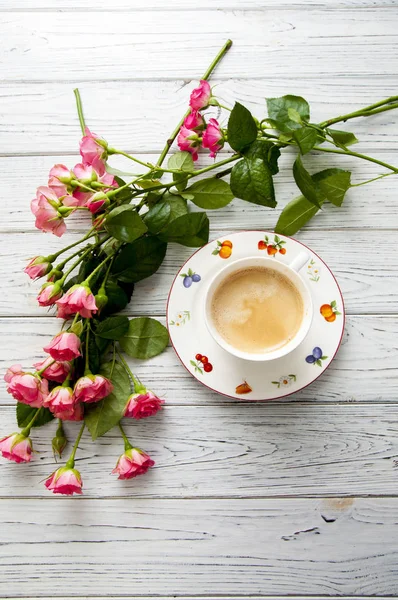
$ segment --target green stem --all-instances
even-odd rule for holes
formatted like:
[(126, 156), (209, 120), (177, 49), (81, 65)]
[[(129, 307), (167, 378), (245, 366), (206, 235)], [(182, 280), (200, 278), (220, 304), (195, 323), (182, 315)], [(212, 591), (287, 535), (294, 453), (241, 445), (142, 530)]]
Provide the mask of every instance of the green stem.
[(391, 173), (382, 174), (382, 175), (376, 177), (357, 184), (351, 184), (350, 187), (358, 187), (372, 182), (377, 180), (388, 176), (395, 175), (395, 172), (391, 172)]
[(120, 422), (119, 423), (119, 428), (120, 430), (124, 441), (125, 451), (127, 451), (133, 448), (133, 447), (129, 441)]
[(30, 429), (31, 429), (33, 425), (36, 420), (42, 409), (43, 408), (38, 408), (35, 413), (33, 417), (29, 423), (25, 428), (21, 430), (20, 434), (25, 435), (23, 436), (28, 437), (30, 433)]
[(61, 250), (53, 254), (48, 257), (49, 259), (51, 258), (50, 262), (53, 262), (59, 256), (68, 250), (85, 241), (91, 237), (95, 236), (95, 228), (92, 228), (84, 237), (77, 241), (65, 247)]
[(388, 105), (398, 100), (398, 96), (392, 96), (390, 97), (368, 106), (353, 112), (334, 118), (330, 119), (319, 124), (323, 128), (328, 127), (336, 123), (363, 116), (369, 116), (378, 112), (382, 112), (386, 110), (390, 110), (396, 108), (398, 105), (396, 104), (389, 106), (385, 107), (381, 110), (375, 110), (384, 105), (389, 104)]
[(348, 155), (362, 159), (373, 163), (378, 164), (394, 172), (394, 173), (398, 173), (398, 168), (377, 159), (370, 157), (366, 155), (354, 152), (350, 150), (340, 150), (334, 149), (324, 148), (316, 146), (312, 149), (315, 151), (326, 152), (338, 154)]
[(81, 254), (82, 250), (81, 248), (74, 253), (72, 255), (65, 259), (60, 263), (56, 266), (57, 269), (62, 270), (68, 262), (80, 254)]
[(51, 362), (38, 371), (35, 372), (36, 375), (40, 377), (48, 367), (49, 367), (57, 361), (53, 360)]
[(58, 419), (58, 426), (57, 428), (55, 437), (65, 437), (65, 434), (63, 425), (63, 421), (62, 419)]
[(131, 160), (147, 168), (147, 169), (151, 169), (153, 167), (152, 166), (145, 162), (123, 151), (113, 148), (108, 148), (108, 153), (109, 155), (116, 154), (122, 155)]
[(88, 321), (86, 324), (86, 334), (85, 355), (85, 370), (84, 375), (92, 374), (91, 373), (89, 366), (89, 345), (90, 327)]
[(83, 109), (80, 94), (78, 89), (77, 87), (74, 91), (75, 96), (78, 115), (83, 136), (85, 135), (85, 130), (86, 126), (83, 113)]
[(127, 363), (121, 354), (118, 350), (116, 350), (117, 354), (125, 369), (127, 373), (131, 378), (133, 382), (134, 386), (134, 389), (135, 393), (139, 393), (145, 391), (146, 389), (139, 380), (133, 373), (129, 367)]
[(80, 263), (85, 257), (87, 255), (91, 252), (94, 247), (95, 246), (91, 246), (83, 252), (78, 259), (78, 260), (73, 263), (73, 264), (59, 281), (62, 286), (68, 276)]
[[(178, 133), (183, 122), (186, 117), (190, 113), (190, 109), (188, 109), (175, 128), (168, 139), (167, 138), (166, 144), (162, 151), (156, 164), (156, 166), (161, 166), (166, 156)], [(217, 65), (226, 53), (232, 46), (232, 40), (228, 39), (209, 66), (205, 72), (201, 79), (203, 80), (207, 80)]]
[(88, 286), (90, 281), (96, 273), (105, 265), (107, 261), (114, 258), (114, 253), (109, 255), (90, 273), (90, 275), (82, 282), (83, 286), (84, 284)]
[(201, 169), (193, 172), (189, 174), (189, 178), (205, 173), (218, 167), (220, 167), (230, 163), (239, 159), (242, 156), (239, 154), (234, 154), (233, 156), (227, 159), (220, 161), (219, 162)]
[(68, 468), (74, 468), (75, 460), (75, 455), (83, 433), (85, 427), (85, 423), (83, 421), (83, 423), (80, 430), (74, 445), (70, 456), (65, 466)]

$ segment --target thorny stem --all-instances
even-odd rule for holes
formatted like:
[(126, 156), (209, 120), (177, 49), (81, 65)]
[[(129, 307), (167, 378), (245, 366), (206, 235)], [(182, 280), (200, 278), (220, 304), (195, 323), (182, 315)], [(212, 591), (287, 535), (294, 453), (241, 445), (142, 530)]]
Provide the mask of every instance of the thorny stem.
[(80, 430), (74, 445), (70, 456), (65, 466), (68, 468), (74, 468), (75, 460), (74, 462), (76, 452), (82, 436), (85, 427), (85, 423), (83, 421), (83, 423)]
[(80, 124), (83, 136), (85, 135), (85, 130), (86, 126), (83, 113), (83, 109), (80, 94), (78, 88), (76, 88), (75, 90), (74, 88), (74, 93), (76, 100), (77, 111), (78, 113)]

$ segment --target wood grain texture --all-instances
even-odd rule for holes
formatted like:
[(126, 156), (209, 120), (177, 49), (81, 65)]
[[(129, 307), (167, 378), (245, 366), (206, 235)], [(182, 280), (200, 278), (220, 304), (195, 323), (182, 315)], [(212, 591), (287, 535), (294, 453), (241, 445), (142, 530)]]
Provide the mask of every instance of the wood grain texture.
[[(87, 81), (88, 75), (80, 82), (18, 83), (2, 82), (0, 86), (0, 113), (2, 117), (1, 142), (0, 154), (50, 154), (77, 153), (81, 133), (76, 111), (73, 90), (77, 85), (80, 89), (87, 121), (92, 130), (100, 134), (115, 147), (128, 151), (160, 153), (166, 140), (186, 110), (190, 92), (198, 84), (192, 71), (188, 80), (163, 81), (158, 70), (158, 81), (119, 81), (99, 82)], [(318, 75), (318, 79), (308, 78), (300, 71), (281, 74), (284, 69), (278, 64), (278, 78), (271, 78), (267, 60), (263, 64), (262, 79), (230, 79), (222, 81), (215, 77), (212, 81), (222, 102), (232, 106), (235, 101), (243, 102), (259, 119), (265, 117), (265, 98), (291, 93), (305, 96), (312, 106), (312, 119), (316, 122), (353, 111), (396, 93), (396, 76), (350, 77), (343, 74), (340, 78), (329, 73)], [(396, 119), (393, 112), (385, 112), (369, 118), (358, 119), (340, 127), (355, 131), (361, 142), (355, 149), (360, 152), (397, 150), (398, 142)], [(231, 64), (237, 69), (235, 58)], [(120, 76), (114, 71), (114, 79)], [(202, 59), (202, 69), (206, 62)]]
[[(397, 561), (398, 548), (396, 535), (398, 499), (263, 499), (221, 500), (132, 500), (127, 498), (107, 501), (85, 499), (13, 500), (11, 517), (9, 500), (0, 500), (0, 517), (3, 524), (0, 551), (0, 593), (6, 595), (57, 595), (67, 589), (80, 595), (184, 595), (208, 595), (214, 598), (218, 594), (238, 597), (262, 594), (330, 595), (394, 595), (396, 591)], [(337, 519), (326, 523), (323, 517)], [(72, 587), (71, 578), (79, 584)]]
[[(7, 61), (7, 69), (3, 68), (2, 79), (17, 81), (21, 79), (36, 80), (139, 79), (162, 78), (174, 79), (200, 76), (228, 37), (235, 43), (228, 58), (218, 70), (217, 77), (254, 77), (262, 79), (277, 76), (282, 72), (287, 76), (308, 75), (317, 77), (324, 69), (326, 55), (338, 54), (338, 60), (328, 62), (328, 74), (351, 76), (381, 74), (395, 76), (394, 61), (385, 60), (397, 38), (394, 9), (329, 11), (313, 8), (310, 12), (298, 9), (254, 11), (238, 10), (201, 11), (200, 18), (205, 27), (198, 27), (198, 14), (194, 11), (179, 11), (177, 19), (174, 12), (154, 10), (149, 20), (147, 12), (139, 12), (109, 13), (86, 12), (77, 19), (72, 12), (47, 13), (45, 19), (38, 13), (8, 13), (0, 23), (0, 33), (3, 48), (2, 61)], [(363, 43), (371, 37), (373, 44)], [(329, 25), (325, 29), (325, 17)]]
[[(122, 422), (131, 442), (150, 454), (157, 464), (144, 478), (120, 482), (111, 472), (124, 447), (117, 427), (93, 444), (88, 433), (84, 434), (77, 455), (77, 467), (83, 475), (85, 497), (178, 498), (222, 498), (335, 496), (337, 488), (340, 496), (396, 495), (398, 452), (398, 419), (396, 406), (387, 404), (280, 404), (271, 402), (264, 404), (233, 402), (222, 406), (213, 395), (214, 402), (195, 406), (166, 404), (164, 410), (155, 417), (137, 422), (127, 418)], [(56, 467), (50, 444), (57, 425), (55, 421), (44, 428), (30, 432), (36, 453), (30, 465), (18, 465), (0, 458), (1, 497), (50, 497), (42, 482)], [(15, 407), (0, 407), (0, 437), (15, 430)], [(65, 429), (71, 443), (65, 454), (66, 458), (80, 426), (75, 423), (67, 423)]]
[[(396, 402), (398, 395), (398, 367), (396, 359), (398, 348), (398, 324), (396, 315), (368, 315), (358, 316), (350, 315), (347, 320), (345, 334), (342, 345), (335, 359), (321, 377), (309, 387), (292, 396), (287, 400), (338, 402)], [(213, 402), (217, 404), (232, 401), (210, 391), (193, 378), (180, 363), (172, 348), (168, 347), (164, 353), (148, 361), (128, 359), (133, 369), (149, 388), (154, 390), (171, 404), (192, 404)], [(32, 319), (7, 318), (0, 320), (2, 336), (2, 345), (0, 349), (0, 373), (4, 373), (9, 364), (22, 363), (26, 369), (43, 357), (42, 349), (50, 337), (60, 330), (60, 320), (48, 318)], [(6, 404), (15, 403), (1, 384), (0, 389), (0, 403)]]
[[(171, 3), (165, 5), (164, 0), (149, 0), (144, 4), (139, 0), (113, 0), (112, 5), (112, 11), (135, 12), (146, 12), (156, 10), (175, 12), (190, 10), (199, 13), (204, 10), (218, 10), (222, 9), (235, 10), (259, 10), (274, 9), (283, 10), (293, 8), (305, 8), (346, 9), (387, 8), (396, 6), (395, 0), (272, 0), (245, 0), (243, 4), (236, 0), (201, 0), (200, 4), (195, 0), (175, 0)], [(43, 11), (47, 12), (70, 11), (76, 12), (90, 10), (90, 12), (110, 12), (109, 0), (96, 0), (95, 4), (90, 0), (35, 0), (33, 5), (31, 0), (13, 0), (12, 4), (7, 0), (0, 0), (0, 10), (7, 12), (21, 11), (36, 12)]]

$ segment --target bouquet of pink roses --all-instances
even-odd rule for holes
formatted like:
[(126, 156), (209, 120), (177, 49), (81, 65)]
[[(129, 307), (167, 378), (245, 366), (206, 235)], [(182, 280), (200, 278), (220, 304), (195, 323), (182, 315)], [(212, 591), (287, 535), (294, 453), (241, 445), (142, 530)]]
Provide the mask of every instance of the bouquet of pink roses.
[[(211, 64), (197, 88), (192, 91), (188, 110), (169, 138), (156, 164), (148, 163), (113, 147), (86, 127), (79, 92), (75, 90), (78, 112), (83, 135), (80, 144), (81, 162), (72, 169), (58, 163), (50, 170), (48, 184), (39, 187), (31, 206), (37, 228), (60, 237), (66, 232), (65, 220), (81, 210), (90, 218), (88, 232), (81, 239), (50, 255), (33, 257), (24, 270), (31, 279), (47, 278), (36, 299), (42, 307), (56, 307), (56, 314), (63, 322), (60, 332), (44, 347), (45, 357), (26, 372), (20, 364), (10, 366), (5, 375), (7, 390), (17, 401), (16, 413), (20, 431), (0, 440), (0, 451), (4, 457), (19, 463), (30, 462), (32, 454), (31, 430), (57, 419), (58, 423), (52, 445), (54, 452), (61, 456), (67, 444), (63, 421), (80, 421), (81, 426), (66, 464), (50, 475), (44, 485), (56, 494), (82, 493), (82, 479), (75, 467), (75, 455), (85, 427), (95, 440), (117, 425), (124, 442), (124, 451), (113, 470), (122, 480), (135, 477), (146, 472), (155, 463), (145, 452), (132, 446), (125, 433), (121, 422), (123, 418), (141, 419), (154, 415), (161, 409), (163, 401), (147, 388), (130, 369), (122, 353), (140, 359), (150, 358), (162, 352), (168, 343), (168, 331), (158, 320), (145, 317), (130, 319), (118, 313), (130, 303), (135, 284), (158, 271), (170, 242), (195, 247), (208, 243), (209, 221), (205, 211), (191, 210), (192, 204), (201, 209), (223, 208), (236, 197), (266, 207), (276, 207), (273, 178), (278, 172), (278, 160), (281, 150), (293, 146), (298, 152), (293, 167), (293, 175), (301, 194), (283, 209), (276, 226), (275, 232), (292, 235), (315, 215), (326, 201), (340, 207), (351, 184), (351, 172), (331, 167), (310, 176), (301, 158), (311, 151), (345, 154), (379, 164), (389, 171), (375, 179), (398, 173), (398, 168), (348, 148), (357, 141), (353, 133), (332, 128), (335, 123), (398, 108), (398, 97), (393, 97), (356, 111), (318, 124), (311, 122), (309, 105), (304, 98), (290, 95), (267, 99), (268, 116), (259, 121), (239, 102), (232, 108), (223, 105), (213, 94), (207, 79), (232, 43), (228, 40)], [(120, 154), (139, 165), (142, 171), (126, 184), (108, 164), (109, 156)], [(199, 170), (194, 165), (201, 147), (214, 159), (227, 142), (233, 151), (228, 157)], [(169, 156), (167, 167), (162, 166), (176, 137), (180, 151)], [(221, 110), (228, 115), (226, 128), (220, 120)], [(216, 170), (216, 175), (205, 177), (211, 170)], [(222, 178), (230, 176), (229, 183)]]

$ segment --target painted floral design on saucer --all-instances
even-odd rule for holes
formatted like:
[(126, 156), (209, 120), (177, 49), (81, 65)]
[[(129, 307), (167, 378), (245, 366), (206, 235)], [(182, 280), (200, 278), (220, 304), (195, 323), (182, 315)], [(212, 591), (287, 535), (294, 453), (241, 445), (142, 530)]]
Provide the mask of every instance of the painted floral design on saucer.
[[(341, 343), (345, 321), (344, 304), (340, 289), (334, 276), (324, 261), (310, 249), (294, 239), (264, 231), (245, 231), (217, 238), (195, 252), (182, 267), (176, 276), (170, 291), (167, 308), (167, 323), (172, 344), (182, 364), (201, 383), (216, 392), (233, 398), (248, 400), (270, 400), (290, 395), (309, 385), (323, 373), (332, 361)], [(312, 325), (304, 341), (289, 354), (278, 359), (262, 362), (252, 362), (233, 356), (221, 348), (209, 333), (204, 320), (204, 300), (208, 283), (221, 268), (220, 261), (216, 259), (222, 249), (229, 263), (248, 257), (263, 256), (269, 252), (273, 259), (288, 264), (305, 249), (310, 258), (299, 273), (311, 292), (314, 309)], [(180, 284), (184, 277), (200, 273), (200, 285), (192, 286), (192, 293), (187, 294), (186, 286)], [(190, 318), (183, 318), (188, 313)]]

